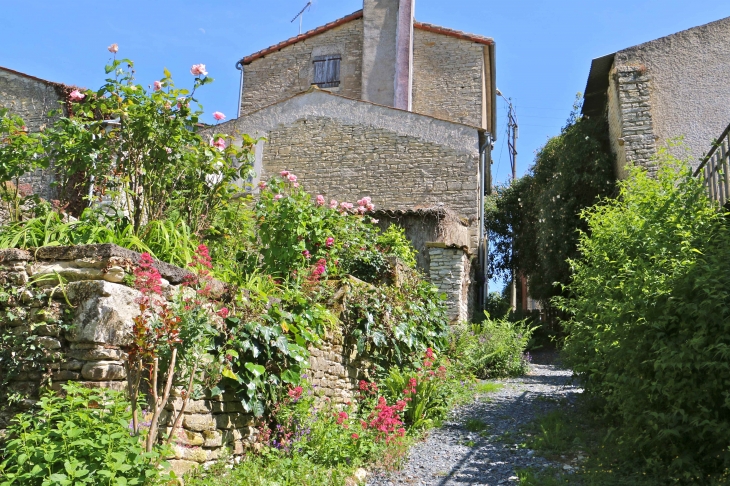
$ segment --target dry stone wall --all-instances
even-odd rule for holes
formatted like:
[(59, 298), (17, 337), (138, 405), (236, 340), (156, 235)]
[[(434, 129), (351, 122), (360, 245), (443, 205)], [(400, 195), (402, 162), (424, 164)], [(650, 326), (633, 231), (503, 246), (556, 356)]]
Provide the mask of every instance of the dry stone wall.
[(361, 96), (362, 74), (363, 22), (361, 17), (351, 21), (257, 59), (244, 66), (244, 84), (241, 102), (241, 114), (244, 115), (287, 98), (308, 89), (314, 80), (314, 57), (326, 55), (338, 54), (342, 56), (340, 66), (340, 85), (327, 90), (358, 100)]
[[(139, 292), (124, 284), (139, 259), (140, 254), (109, 244), (68, 247), (45, 247), (32, 252), (21, 250), (0, 250), (0, 337), (13, 336), (39, 349), (34, 365), (10, 369), (0, 360), (0, 382), (7, 381), (4, 392), (21, 394), (26, 398), (15, 407), (0, 402), (0, 439), (14, 413), (31, 408), (43, 385), (58, 390), (64, 382), (75, 381), (89, 387), (103, 387), (123, 391), (127, 389), (126, 347), (130, 342), (133, 318), (139, 315)], [(208, 396), (204, 399), (188, 401), (180, 429), (171, 430), (174, 410), (180, 410), (183, 401), (178, 394), (174, 394), (159, 422), (161, 432), (175, 435), (173, 466), (179, 474), (194, 466), (218, 459), (226, 448), (239, 457), (248, 447), (257, 447), (257, 424), (252, 415), (245, 413), (241, 402), (233, 395)], [(332, 337), (311, 350), (311, 382), (319, 388), (322, 396), (330, 397), (336, 404), (351, 400), (361, 373), (357, 367), (359, 362), (353, 354), (347, 351), (340, 338)], [(163, 293), (169, 297), (190, 272), (162, 262), (155, 263), (163, 278)], [(225, 290), (219, 283), (212, 286), (214, 294)], [(28, 352), (28, 348), (20, 346), (17, 352)], [(59, 274), (67, 283), (59, 286)]]

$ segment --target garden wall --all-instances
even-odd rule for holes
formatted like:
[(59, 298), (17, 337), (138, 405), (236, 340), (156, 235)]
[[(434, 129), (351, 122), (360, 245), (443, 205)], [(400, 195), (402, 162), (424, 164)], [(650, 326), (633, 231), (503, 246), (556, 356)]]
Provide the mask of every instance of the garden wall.
[[(139, 314), (138, 297), (142, 294), (125, 284), (141, 254), (109, 244), (68, 247), (45, 247), (32, 252), (21, 250), (0, 250), (0, 352), (12, 341), (16, 346), (15, 352), (25, 359), (15, 365), (7, 352), (0, 356), (0, 382), (10, 394), (19, 393), (25, 397), (16, 407), (0, 401), (0, 437), (15, 412), (31, 407), (44, 384), (58, 390), (66, 381), (75, 381), (90, 387), (104, 387), (123, 391), (127, 389), (126, 346), (130, 343), (133, 318)], [(254, 416), (245, 413), (241, 402), (234, 396), (222, 395), (188, 402), (180, 430), (176, 431), (174, 468), (179, 472), (198, 464), (217, 459), (226, 447), (237, 456), (256, 443), (257, 431)], [(311, 351), (311, 382), (336, 403), (351, 400), (359, 374), (354, 357), (346, 353), (341, 338), (331, 337)], [(190, 272), (162, 262), (155, 263), (163, 278), (163, 293), (168, 297)], [(162, 417), (161, 430), (169, 434), (171, 410), (181, 408), (182, 398), (172, 397)], [(227, 291), (218, 281), (212, 287), (220, 295)], [(59, 286), (59, 275), (68, 283)]]

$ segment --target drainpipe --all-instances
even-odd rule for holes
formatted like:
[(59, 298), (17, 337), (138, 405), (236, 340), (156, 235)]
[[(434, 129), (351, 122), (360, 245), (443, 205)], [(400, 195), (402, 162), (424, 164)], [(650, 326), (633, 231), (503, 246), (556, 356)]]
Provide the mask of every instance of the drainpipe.
[(237, 118), (240, 118), (241, 114), (242, 97), (244, 86), (244, 68), (240, 60), (236, 64), (236, 69), (240, 70), (240, 76), (239, 95), (237, 104), (238, 104), (237, 114)]
[(488, 269), (487, 264), (488, 246), (487, 235), (485, 227), (485, 196), (491, 193), (491, 146), (493, 142), (491, 133), (486, 132), (480, 150), (480, 169), (479, 200), (479, 218), (478, 241), (478, 260), (482, 283), (480, 295), (478, 299), (481, 310), (485, 309), (488, 293)]

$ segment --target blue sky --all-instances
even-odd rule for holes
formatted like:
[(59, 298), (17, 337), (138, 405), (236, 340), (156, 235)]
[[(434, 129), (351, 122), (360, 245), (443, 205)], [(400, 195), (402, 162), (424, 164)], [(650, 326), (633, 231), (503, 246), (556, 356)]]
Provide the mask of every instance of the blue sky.
[[(242, 57), (298, 34), (298, 22), (290, 22), (307, 0), (273, 0), (159, 1), (23, 0), (0, 0), (4, 39), (0, 44), (0, 65), (50, 80), (97, 89), (105, 78), (103, 67), (109, 58), (106, 47), (113, 42), (120, 45), (119, 55), (135, 60), (139, 83), (150, 84), (161, 76), (163, 67), (170, 69), (178, 87), (191, 84), (190, 65), (203, 62), (216, 82), (197, 91), (211, 123), (210, 113), (221, 110), (231, 118), (236, 116), (240, 74), (233, 65)], [(584, 90), (591, 59), (637, 44), (730, 15), (729, 0), (614, 0), (609, 2), (594, 0), (514, 0), (497, 2), (490, 0), (416, 0), (416, 19), (494, 38), (497, 46), (497, 84), (502, 93), (514, 101), (520, 126), (518, 144), (518, 175), (525, 172), (534, 159), (534, 153), (565, 124), (576, 95)], [(363, 0), (314, 0), (302, 23), (305, 31), (360, 9)], [(505, 138), (506, 105), (500, 98), (498, 138), (494, 154), (495, 181), (506, 182), (510, 174)], [(497, 291), (503, 284), (494, 282), (489, 286)]]

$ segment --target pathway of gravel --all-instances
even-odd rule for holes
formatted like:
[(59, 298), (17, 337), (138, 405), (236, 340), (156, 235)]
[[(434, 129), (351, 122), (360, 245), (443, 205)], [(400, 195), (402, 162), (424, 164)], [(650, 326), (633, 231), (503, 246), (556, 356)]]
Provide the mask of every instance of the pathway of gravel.
[[(424, 485), (443, 486), (489, 486), (514, 484), (518, 482), (516, 469), (531, 467), (540, 469), (550, 467), (570, 469), (570, 465), (552, 461), (539, 457), (533, 451), (516, 446), (513, 440), (505, 440), (506, 435), (514, 436), (522, 426), (559, 405), (564, 400), (573, 401), (581, 389), (572, 385), (570, 371), (553, 364), (553, 355), (536, 356), (528, 376), (500, 381), (504, 386), (500, 391), (480, 397), (477, 401), (452, 412), (441, 428), (433, 430), (425, 440), (417, 444), (411, 449), (407, 463), (402, 470), (389, 475), (381, 473), (367, 480), (368, 486)], [(475, 419), (487, 424), (483, 432), (468, 431), (466, 425), (470, 418), (473, 425)]]

